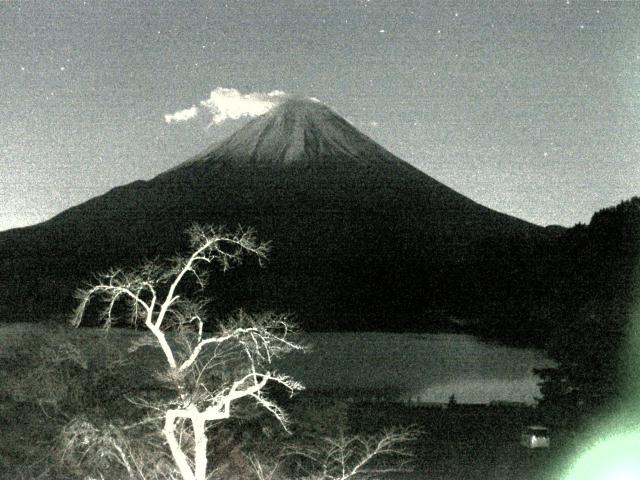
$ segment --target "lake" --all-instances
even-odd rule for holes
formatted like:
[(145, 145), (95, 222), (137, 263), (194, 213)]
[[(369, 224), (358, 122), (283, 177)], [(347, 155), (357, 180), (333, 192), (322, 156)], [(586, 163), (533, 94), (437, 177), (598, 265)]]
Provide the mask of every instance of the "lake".
[(472, 336), (463, 334), (417, 334), (361, 332), (357, 333), (311, 333), (304, 336), (306, 342), (312, 346), (312, 350), (304, 354), (296, 353), (290, 355), (282, 369), (309, 388), (327, 389), (339, 386), (348, 390), (360, 389), (371, 390), (390, 388), (398, 391), (398, 400), (425, 402), (446, 402), (453, 393), (459, 403), (487, 403), (491, 401), (508, 401), (532, 403), (540, 394), (537, 384), (539, 378), (532, 373), (532, 368), (554, 366), (553, 362), (540, 350), (514, 348), (485, 343)]
[[(326, 332), (304, 334), (303, 342), (312, 348), (306, 353), (291, 353), (278, 367), (311, 389), (323, 389), (368, 390), (389, 389), (396, 391), (397, 399), (424, 402), (446, 402), (453, 393), (459, 403), (485, 403), (497, 400), (532, 403), (539, 396), (538, 379), (532, 372), (533, 368), (554, 365), (542, 352), (537, 350), (506, 347), (485, 343), (470, 335), (454, 334), (377, 333), (371, 332), (347, 333)], [(0, 324), (0, 356), (19, 345), (22, 337), (44, 327), (33, 324)], [(76, 329), (71, 336), (87, 340), (87, 336), (101, 335), (99, 330)], [(123, 340), (124, 331), (120, 330), (118, 336)], [(135, 336), (134, 332), (128, 330), (125, 334)]]

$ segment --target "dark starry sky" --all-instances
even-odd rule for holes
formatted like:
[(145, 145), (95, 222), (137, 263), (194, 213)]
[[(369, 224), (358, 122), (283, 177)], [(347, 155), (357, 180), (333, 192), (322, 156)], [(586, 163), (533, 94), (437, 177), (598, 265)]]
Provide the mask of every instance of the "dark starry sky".
[[(247, 117), (211, 124), (212, 116), (201, 103), (217, 88), (237, 89), (250, 99), (272, 91), (317, 97), (387, 149), (439, 180), (484, 205), (542, 225), (587, 222), (593, 212), (640, 192), (640, 2), (533, 2), (283, 1), (10, 1), (0, 2), (0, 229), (36, 223), (118, 185), (149, 178), (177, 164), (240, 127)], [(201, 113), (188, 121), (166, 122), (164, 116), (196, 106)]]

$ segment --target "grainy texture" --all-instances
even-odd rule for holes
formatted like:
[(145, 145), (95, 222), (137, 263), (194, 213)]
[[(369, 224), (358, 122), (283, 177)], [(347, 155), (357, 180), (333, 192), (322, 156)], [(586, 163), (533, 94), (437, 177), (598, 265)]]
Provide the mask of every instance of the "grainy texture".
[[(205, 128), (214, 119), (200, 102), (210, 100), (209, 92), (219, 87), (236, 88), (242, 93), (280, 91), (318, 97), (399, 157), (482, 204), (539, 224), (570, 224), (587, 221), (594, 211), (637, 193), (640, 176), (638, 165), (638, 71), (640, 64), (637, 36), (638, 2), (561, 1), (555, 2), (380, 1), (352, 0), (245, 2), (197, 0), (186, 6), (179, 2), (101, 0), (88, 2), (0, 2), (0, 67), (2, 118), (0, 122), (0, 229), (37, 222), (120, 184), (152, 177), (222, 138), (238, 126), (233, 120)], [(177, 113), (184, 122), (164, 123), (164, 115)], [(189, 120), (195, 106), (201, 113)]]

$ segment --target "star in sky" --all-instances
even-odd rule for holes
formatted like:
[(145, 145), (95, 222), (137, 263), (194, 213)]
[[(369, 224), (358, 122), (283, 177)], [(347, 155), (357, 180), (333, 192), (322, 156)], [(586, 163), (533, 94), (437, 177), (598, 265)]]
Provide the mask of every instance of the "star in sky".
[[(318, 0), (294, 8), (274, 1), (258, 11), (245, 2), (192, 1), (187, 9), (174, 3), (131, 0), (114, 9), (111, 2), (0, 2), (3, 26), (0, 30), (0, 95), (6, 122), (0, 122), (0, 166), (10, 165), (11, 178), (0, 180), (0, 230), (10, 224), (1, 219), (44, 219), (121, 184), (152, 177), (215, 143), (242, 125), (242, 119), (207, 128), (207, 121), (166, 125), (163, 115), (196, 105), (218, 87), (236, 88), (245, 93), (279, 90), (305, 96), (315, 96), (396, 155), (481, 204), (541, 224), (587, 222), (594, 212), (635, 194), (640, 183), (637, 80), (637, 22), (640, 6), (637, 2), (570, 2), (566, 5), (526, 2), (517, 8), (497, 1), (491, 9), (473, 2), (416, 2), (404, 10), (393, 2), (343, 1), (339, 10), (329, 1)], [(549, 166), (540, 152), (545, 148), (558, 161)], [(552, 137), (564, 146), (539, 148)], [(544, 194), (550, 184), (558, 186), (549, 194)]]

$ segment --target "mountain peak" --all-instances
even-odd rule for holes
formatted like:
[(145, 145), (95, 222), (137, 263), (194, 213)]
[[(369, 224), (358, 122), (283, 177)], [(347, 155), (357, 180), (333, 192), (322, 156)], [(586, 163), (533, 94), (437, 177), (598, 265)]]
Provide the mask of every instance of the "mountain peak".
[(232, 135), (215, 146), (203, 155), (186, 164), (223, 160), (232, 161), (236, 164), (246, 164), (270, 166), (296, 164), (323, 161), (355, 161), (359, 163), (367, 162), (373, 157), (378, 157), (386, 151), (321, 102), (310, 98), (295, 96), (288, 96), (266, 113), (252, 120)]
[(295, 116), (316, 116), (329, 113), (335, 115), (328, 107), (321, 102), (319, 100), (307, 97), (290, 95), (286, 97), (265, 115), (288, 116), (288, 117)]

